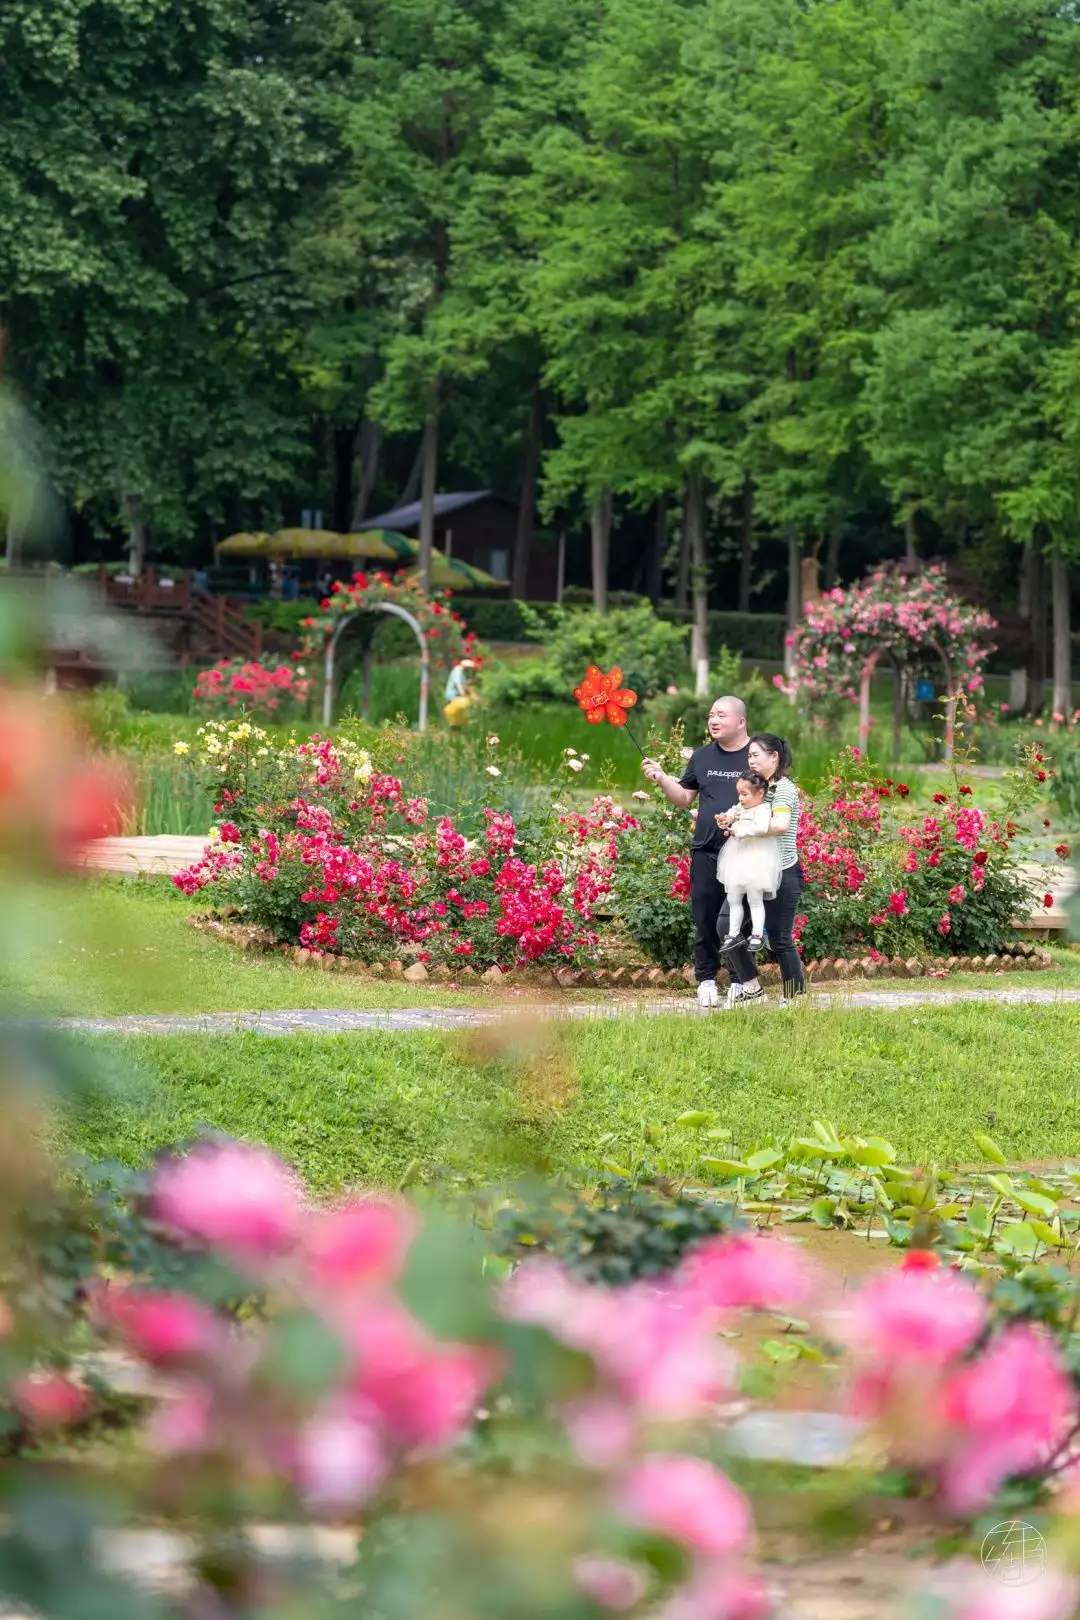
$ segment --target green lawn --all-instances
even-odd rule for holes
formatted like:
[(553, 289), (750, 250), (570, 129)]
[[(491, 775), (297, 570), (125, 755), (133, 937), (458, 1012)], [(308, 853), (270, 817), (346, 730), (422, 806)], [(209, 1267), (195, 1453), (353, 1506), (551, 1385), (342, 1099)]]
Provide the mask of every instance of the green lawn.
[[(80, 879), (21, 897), (5, 896), (10, 938), (20, 938), (6, 999), (20, 1011), (109, 1016), (128, 1014), (288, 1010), (308, 1008), (397, 1008), (411, 1006), (491, 1005), (493, 993), (478, 985), (457, 991), (299, 969), (283, 958), (247, 954), (190, 928), (187, 917), (206, 906), (203, 900), (189, 901), (164, 880)], [(1055, 968), (1029, 980), (1044, 988), (1080, 985), (1080, 952), (1056, 951)], [(964, 974), (947, 980), (948, 987), (1013, 987), (1030, 982), (1025, 974), (996, 978)], [(887, 989), (915, 989), (910, 981), (882, 981)], [(580, 992), (574, 999), (594, 1000), (596, 992)], [(844, 988), (857, 996), (859, 985)]]
[[(283, 958), (244, 954), (235, 947), (191, 929), (187, 917), (207, 904), (188, 900), (164, 880), (77, 880), (21, 897), (5, 896), (9, 924), (18, 905), (20, 949), (8, 968), (7, 1000), (20, 1011), (109, 1016), (130, 1013), (275, 1010), (298, 1008), (388, 1008), (416, 1005), (417, 989), (409, 985), (299, 969)], [(424, 1004), (463, 1004), (465, 992), (424, 990)]]
[[(1012, 1161), (1080, 1155), (1080, 1006), (1010, 1008), (969, 1005), (867, 1015), (855, 1011), (748, 1014), (707, 1020), (639, 1017), (562, 1026), (525, 1076), (497, 1061), (481, 1061), (460, 1036), (371, 1034), (331, 1038), (241, 1036), (114, 1039), (87, 1043), (118, 1079), (116, 1087), (74, 1107), (62, 1126), (66, 1145), (138, 1164), (153, 1150), (208, 1126), (267, 1143), (295, 1165), (319, 1194), (358, 1184), (395, 1185), (410, 1172), (430, 1179), (442, 1170), (480, 1180), (529, 1164), (552, 1168), (630, 1161), (641, 1150), (643, 1121), (667, 1127), (687, 1108), (708, 1108), (733, 1132), (732, 1149), (745, 1152), (825, 1117), (843, 1130), (887, 1136), (903, 1159), (952, 1163), (974, 1158), (973, 1132), (989, 1129)], [(672, 1131), (672, 1166), (691, 1169), (696, 1150), (684, 1132)]]

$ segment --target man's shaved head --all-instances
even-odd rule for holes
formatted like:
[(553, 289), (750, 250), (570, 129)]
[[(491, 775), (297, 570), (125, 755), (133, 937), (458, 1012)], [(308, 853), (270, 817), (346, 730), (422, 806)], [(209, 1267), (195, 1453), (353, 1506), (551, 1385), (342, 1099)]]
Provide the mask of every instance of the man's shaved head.
[(747, 710), (744, 702), (737, 697), (729, 695), (718, 698), (712, 706), (708, 720), (709, 735), (724, 749), (738, 749), (747, 743)]
[(714, 703), (713, 710), (722, 708), (732, 713), (733, 717), (740, 718), (745, 725), (747, 717), (747, 710), (744, 701), (735, 696), (729, 695), (718, 698)]

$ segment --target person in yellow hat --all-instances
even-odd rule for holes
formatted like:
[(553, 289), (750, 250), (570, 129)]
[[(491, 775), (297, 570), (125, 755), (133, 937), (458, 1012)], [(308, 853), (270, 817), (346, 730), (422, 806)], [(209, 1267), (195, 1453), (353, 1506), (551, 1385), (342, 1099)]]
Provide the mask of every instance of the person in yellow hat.
[(476, 665), (473, 659), (466, 658), (457, 663), (451, 668), (447, 681), (445, 692), (444, 716), (452, 729), (460, 729), (465, 725), (470, 707), (475, 700), (469, 689), (469, 678)]

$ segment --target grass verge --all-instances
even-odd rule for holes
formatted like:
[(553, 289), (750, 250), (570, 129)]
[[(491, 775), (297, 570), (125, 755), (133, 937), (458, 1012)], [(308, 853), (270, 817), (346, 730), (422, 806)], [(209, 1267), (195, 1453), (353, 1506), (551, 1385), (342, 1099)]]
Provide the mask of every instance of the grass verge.
[[(1080, 1150), (1080, 1007), (1015, 1008), (971, 1004), (868, 1015), (854, 1010), (748, 1014), (709, 1020), (631, 1017), (548, 1028), (546, 1048), (516, 1067), (453, 1035), (369, 1034), (347, 1037), (187, 1037), (107, 1039), (87, 1061), (106, 1061), (116, 1077), (138, 1075), (72, 1107), (60, 1123), (63, 1146), (136, 1164), (154, 1150), (209, 1127), (267, 1143), (296, 1167), (317, 1194), (361, 1184), (387, 1186), (446, 1173), (478, 1180), (501, 1177), (529, 1164), (548, 1170), (631, 1161), (642, 1151), (644, 1121), (670, 1127), (685, 1109), (712, 1109), (743, 1153), (826, 1117), (844, 1131), (886, 1136), (904, 1161), (958, 1163), (975, 1159), (974, 1131), (989, 1130), (1012, 1161), (1059, 1159)], [(700, 1148), (673, 1131), (668, 1148), (670, 1169), (689, 1173)]]
[[(4, 999), (19, 1011), (108, 1017), (129, 1014), (296, 1010), (309, 1008), (350, 1009), (491, 1005), (507, 996), (477, 985), (456, 991), (298, 969), (281, 957), (250, 955), (189, 927), (188, 915), (205, 907), (205, 901), (189, 901), (162, 879), (80, 879), (23, 895), (7, 894), (5, 910), (12, 937), (20, 939), (17, 967)], [(856, 997), (868, 990), (908, 991), (934, 988), (1063, 988), (1080, 986), (1080, 952), (1059, 950), (1053, 970), (1033, 975), (958, 975), (943, 981), (881, 980), (871, 984), (827, 985), (822, 989)], [(596, 1001), (599, 992), (561, 993), (552, 988), (533, 991), (524, 999)]]

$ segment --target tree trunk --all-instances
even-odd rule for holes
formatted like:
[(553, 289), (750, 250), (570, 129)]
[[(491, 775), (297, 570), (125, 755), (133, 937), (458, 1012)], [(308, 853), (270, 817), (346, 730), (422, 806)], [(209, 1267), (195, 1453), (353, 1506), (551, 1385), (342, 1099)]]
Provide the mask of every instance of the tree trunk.
[(364, 520), (377, 483), (382, 446), (382, 430), (380, 425), (366, 415), (362, 418), (355, 442), (353, 471), (356, 482), (350, 527), (355, 531)]
[(410, 504), (416, 500), (420, 491), (424, 460), (426, 437), (426, 431), (421, 435), (414, 460), (409, 475), (396, 503), (398, 507)]
[(1070, 719), (1073, 713), (1071, 666), (1072, 662), (1070, 581), (1068, 564), (1060, 553), (1054, 552), (1051, 561), (1051, 589), (1053, 608), (1053, 683), (1052, 710), (1055, 728)]
[(898, 763), (901, 757), (902, 741), (902, 731), (905, 708), (905, 672), (899, 663), (893, 660), (894, 682), (892, 757), (894, 763)]
[(905, 519), (904, 535), (905, 539), (905, 565), (914, 570), (918, 565), (918, 556), (916, 542), (917, 536), (914, 512), (910, 512)]
[(795, 670), (795, 659), (792, 639), (798, 627), (802, 607), (801, 596), (801, 546), (796, 526), (792, 523), (788, 528), (787, 542), (788, 578), (787, 605), (787, 637), (785, 641), (785, 675), (789, 681), (793, 678)]
[(678, 613), (686, 613), (689, 603), (690, 560), (689, 535), (684, 513), (684, 519), (680, 534), (680, 542), (675, 589), (674, 603)]
[(517, 525), (515, 537), (511, 592), (513, 598), (525, 598), (528, 594), (528, 574), (535, 516), (535, 497), (542, 428), (542, 401), (539, 382), (535, 382), (532, 391)]
[(425, 593), (430, 593), (431, 555), (434, 543), (434, 527), (435, 521), (434, 504), (436, 489), (438, 465), (438, 410), (437, 401), (433, 399), (431, 411), (424, 429), (421, 489), (421, 505), (419, 531), (419, 567), (421, 586)]
[[(1019, 574), (1018, 609), (1020, 617), (1027, 621), (1029, 640), (1031, 632), (1031, 580), (1032, 570), (1031, 561), (1034, 550), (1033, 542), (1029, 539), (1024, 545), (1021, 555)], [(1012, 716), (1018, 716), (1026, 712), (1028, 706), (1029, 686), (1029, 664), (1016, 664), (1010, 670), (1009, 695), (1009, 711)]]
[(606, 614), (608, 610), (608, 580), (611, 526), (612, 522), (612, 496), (610, 490), (604, 489), (595, 499), (592, 510), (591, 523), (591, 549), (594, 609), (599, 613)]
[(331, 528), (337, 532), (347, 532), (351, 521), (354, 448), (356, 440), (356, 429), (336, 423), (332, 429), (330, 445), (332, 456), (332, 479)]
[(662, 594), (662, 573), (667, 534), (667, 498), (661, 495), (656, 502), (652, 543), (649, 550), (645, 575), (645, 592), (654, 607), (658, 605)]
[(685, 527), (690, 558), (693, 611), (691, 649), (691, 659), (697, 697), (705, 696), (708, 691), (709, 656), (708, 633), (708, 582), (706, 548), (706, 517), (704, 476), (698, 467), (688, 474), (685, 501)]
[(740, 562), (737, 606), (740, 613), (750, 613), (753, 576), (754, 544), (754, 485), (748, 477), (743, 485), (740, 533)]
[(833, 510), (827, 543), (824, 573), (824, 587), (826, 591), (834, 589), (837, 585), (839, 573), (839, 558), (844, 528), (844, 513), (842, 508), (838, 507)]
[(1029, 712), (1034, 716), (1040, 715), (1045, 707), (1046, 700), (1047, 654), (1047, 610), (1045, 557), (1033, 542), (1029, 554), (1028, 596), (1031, 640), (1029, 696)]
[(123, 497), (123, 506), (128, 525), (128, 568), (133, 577), (138, 578), (143, 574), (149, 548), (149, 537), (148, 526), (142, 516), (141, 501), (137, 495), (129, 494)]

